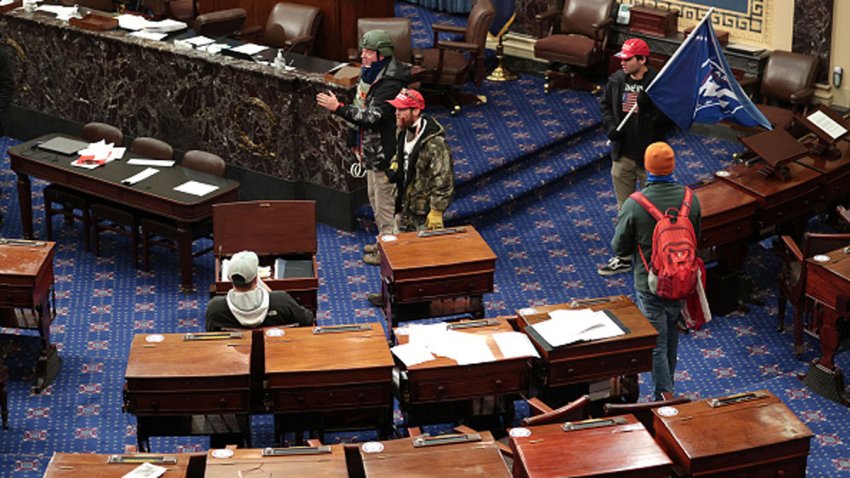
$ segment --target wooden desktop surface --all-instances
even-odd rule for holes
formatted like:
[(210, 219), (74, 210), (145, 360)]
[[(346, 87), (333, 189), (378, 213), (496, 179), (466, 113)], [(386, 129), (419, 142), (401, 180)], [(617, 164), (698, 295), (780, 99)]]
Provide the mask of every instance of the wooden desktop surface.
[(564, 432), (560, 423), (529, 427), (531, 434), (526, 437), (510, 437), (510, 445), (515, 454), (514, 477), (544, 478), (555, 477), (623, 477), (646, 478), (670, 476), (671, 461), (640, 422), (631, 414), (622, 417), (627, 423), (595, 428)]
[(396, 282), (418, 278), (424, 275), (440, 275), (447, 278), (453, 275), (484, 270), (493, 270), (495, 266), (496, 256), (474, 227), (467, 225), (462, 227), (466, 230), (460, 233), (426, 237), (420, 237), (414, 232), (397, 234), (395, 240), (380, 239), (379, 246), (382, 251), (382, 275)]
[(777, 476), (800, 477), (805, 476), (806, 459), (812, 433), (779, 398), (766, 391), (759, 391), (763, 398), (712, 408), (706, 399), (672, 407), (677, 413), (671, 416), (662, 416), (657, 409), (652, 411), (657, 441), (673, 460), (675, 468), (686, 476), (747, 477)]
[(549, 319), (549, 312), (560, 309), (579, 308), (587, 307), (593, 310), (610, 310), (629, 331), (624, 335), (602, 340), (571, 344), (556, 348), (552, 348), (530, 337), (540, 353), (542, 360), (548, 364), (547, 381), (549, 386), (558, 386), (604, 379), (619, 375), (627, 375), (651, 370), (652, 351), (655, 346), (658, 333), (633, 302), (627, 296), (614, 296), (610, 297), (580, 301), (576, 305), (566, 304), (557, 304), (521, 309), (517, 311), (520, 326), (524, 331), (527, 326)]
[[(47, 478), (120, 478), (138, 467), (140, 463), (114, 464), (108, 464), (109, 455), (105, 454), (71, 453), (54, 453), (43, 476)], [(177, 460), (176, 464), (167, 464), (157, 465), (169, 469), (163, 476), (170, 478), (186, 477), (189, 464), (190, 456), (186, 454), (152, 454), (152, 456), (160, 456), (175, 457)], [(136, 456), (146, 456), (144, 453)]]
[(248, 478), (254, 476), (251, 472), (264, 473), (256, 476), (270, 477), (275, 476), (308, 477), (317, 478), (335, 478), (348, 476), (344, 452), (341, 445), (330, 445), (331, 454), (274, 456), (266, 457), (262, 456), (262, 449), (232, 449), (234, 456), (227, 458), (217, 458), (213, 456), (213, 450), (208, 451), (204, 478), (230, 478), (243, 477)]
[(757, 199), (725, 182), (719, 181), (714, 181), (706, 185), (697, 188), (693, 191), (699, 199), (702, 217), (701, 224), (700, 247), (704, 248), (727, 244), (748, 237), (752, 232), (752, 227), (757, 207)]
[(831, 370), (835, 368), (834, 359), (840, 340), (840, 336), (837, 327), (837, 321), (842, 317), (847, 318), (850, 314), (850, 310), (846, 310), (850, 299), (850, 254), (846, 253), (843, 247), (825, 254), (829, 259), (825, 262), (816, 261), (812, 258), (807, 258), (806, 273), (806, 295), (821, 304), (827, 307), (825, 311), (819, 331), (822, 352), (819, 360), (819, 364)]
[(8, 240), (5, 244), (0, 238), (0, 306), (15, 307), (27, 307), (32, 308), (43, 303), (53, 283), (53, 261), (55, 254), (55, 243), (46, 241), (22, 241)]
[(380, 453), (365, 453), (361, 445), (360, 452), (367, 478), (430, 477), (475, 477), (490, 478), (511, 477), (507, 467), (491, 434), (485, 431), (480, 433), (482, 441), (414, 448), (412, 438), (406, 438), (381, 442), (384, 448)]

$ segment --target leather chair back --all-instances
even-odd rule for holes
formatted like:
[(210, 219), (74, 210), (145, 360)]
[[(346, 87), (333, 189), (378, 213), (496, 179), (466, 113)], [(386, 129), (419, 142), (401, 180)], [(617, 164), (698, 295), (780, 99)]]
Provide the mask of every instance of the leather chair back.
[(234, 34), (243, 28), (247, 15), (246, 10), (241, 8), (235, 8), (207, 13), (199, 15), (195, 20), (193, 28), (195, 33), (213, 38)]
[(388, 33), (393, 42), (394, 57), (402, 62), (412, 63), (411, 28), (411, 19), (404, 17), (379, 17), (377, 18), (362, 18), (358, 19), (358, 41), (366, 33), (373, 30), (383, 30)]
[(595, 36), (593, 25), (598, 25), (608, 18), (610, 18), (614, 2), (611, 0), (566, 0), (562, 13), (560, 29), (562, 34), (578, 34), (592, 38)]
[(284, 48), (288, 46), (287, 42), (297, 38), (310, 38), (309, 42), (295, 47), (293, 51), (306, 54), (312, 53), (313, 48), (321, 17), (321, 12), (317, 7), (281, 2), (274, 6), (269, 16), (263, 36), (264, 44), (278, 48)]
[(134, 139), (131, 145), (131, 152), (144, 156), (145, 158), (163, 160), (169, 160), (173, 159), (173, 148), (168, 144), (163, 141), (149, 137), (140, 137), (135, 139)]
[(478, 45), (477, 57), (478, 56), (483, 58), (488, 30), (495, 16), (495, 8), (490, 0), (477, 0), (468, 17), (468, 21), (464, 37), (464, 41)]
[(210, 174), (216, 176), (223, 177), (226, 167), (225, 161), (219, 156), (205, 151), (197, 150), (190, 150), (185, 153), (181, 162), (181, 166)]
[(97, 122), (89, 122), (83, 128), (81, 134), (82, 139), (90, 143), (97, 142), (103, 140), (108, 143), (113, 143), (117, 147), (123, 146), (124, 138), (123, 133), (116, 127), (108, 124)]
[(170, 18), (190, 24), (195, 20), (198, 14), (198, 7), (195, 0), (170, 0), (167, 5), (168, 13)]
[(789, 102), (792, 94), (813, 86), (817, 69), (818, 59), (813, 56), (785, 51), (776, 50), (771, 53), (764, 70), (760, 91), (764, 102), (769, 99), (778, 100), (782, 102)]

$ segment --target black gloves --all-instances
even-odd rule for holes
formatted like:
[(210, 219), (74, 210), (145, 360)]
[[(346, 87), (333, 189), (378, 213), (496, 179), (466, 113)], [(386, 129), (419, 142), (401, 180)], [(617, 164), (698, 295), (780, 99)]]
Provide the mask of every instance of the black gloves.
[(623, 131), (619, 131), (615, 128), (613, 128), (607, 132), (607, 135), (610, 141), (617, 141), (621, 140), (623, 136)]
[(638, 95), (637, 99), (637, 103), (640, 109), (645, 110), (653, 106), (652, 100), (645, 91), (641, 91)]

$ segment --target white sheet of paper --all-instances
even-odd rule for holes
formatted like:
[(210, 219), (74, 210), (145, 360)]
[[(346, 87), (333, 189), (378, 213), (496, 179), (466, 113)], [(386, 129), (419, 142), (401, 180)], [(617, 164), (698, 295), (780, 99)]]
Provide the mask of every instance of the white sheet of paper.
[(519, 332), (505, 332), (491, 335), (505, 358), (526, 357), (540, 357), (537, 351), (526, 334)]
[(146, 21), (144, 29), (153, 32), (166, 32), (164, 33), (179, 31), (188, 28), (188, 25), (184, 22), (178, 21), (171, 19), (166, 19), (158, 21)]
[(166, 473), (168, 469), (167, 468), (149, 463), (143, 463), (128, 473), (124, 474), (122, 478), (156, 478)]
[(429, 352), (426, 348), (415, 344), (406, 344), (398, 345), (391, 348), (392, 353), (397, 357), (408, 367), (409, 367), (433, 360), (435, 360), (434, 355)]
[(119, 27), (126, 30), (136, 31), (144, 28), (147, 21), (144, 17), (137, 15), (123, 14), (116, 17), (119, 23)]
[(834, 140), (847, 132), (847, 129), (819, 110), (807, 116), (807, 119), (826, 133)]
[(14, 3), (14, 0), (0, 0), (0, 6), (6, 6), (11, 4)]
[(265, 50), (269, 48), (267, 46), (259, 45), (251, 43), (246, 43), (233, 48), (232, 47), (231, 51), (247, 54), (252, 56)]
[(172, 167), (176, 162), (172, 160), (160, 160), (150, 159), (134, 158), (128, 160), (126, 164), (143, 166), (162, 167)]
[(122, 181), (122, 184), (129, 185), (133, 185), (158, 173), (159, 170), (152, 168), (146, 168), (146, 169)]
[(444, 351), (448, 357), (454, 360), (460, 365), (466, 365), (479, 363), (492, 362), (496, 360), (495, 356), (490, 349), (485, 336), (449, 330), (447, 333), (448, 340), (443, 343), (449, 346), (444, 348)]
[(169, 35), (166, 33), (160, 33), (141, 30), (139, 31), (135, 31), (127, 35), (130, 36), (156, 41), (160, 41)]
[(215, 40), (202, 35), (200, 35), (184, 40), (184, 41), (194, 46), (203, 46), (214, 43)]
[(196, 181), (190, 180), (174, 188), (175, 191), (186, 193), (201, 197), (218, 189), (220, 187)]
[(559, 309), (549, 313), (550, 320), (537, 323), (532, 326), (541, 336), (545, 340), (554, 347), (561, 346), (580, 341), (598, 340), (625, 334), (603, 311), (595, 312), (589, 309)]

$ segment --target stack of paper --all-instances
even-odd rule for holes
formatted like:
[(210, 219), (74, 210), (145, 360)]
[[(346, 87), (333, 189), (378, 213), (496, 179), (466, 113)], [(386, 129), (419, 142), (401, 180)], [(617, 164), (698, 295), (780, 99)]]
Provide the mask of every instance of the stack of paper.
[(549, 313), (551, 319), (529, 326), (535, 331), (547, 342), (554, 347), (561, 346), (576, 342), (598, 340), (626, 334), (604, 311), (593, 311), (589, 309), (559, 309)]
[(40, 5), (34, 10), (54, 14), (58, 20), (62, 20), (67, 21), (71, 18), (82, 18), (78, 10), (77, 6), (44, 5)]
[(169, 19), (158, 21), (150, 21), (138, 15), (123, 14), (116, 17), (119, 23), (119, 27), (123, 29), (133, 31), (132, 36), (156, 40), (160, 40), (167, 36), (168, 33), (183, 30), (189, 27), (186, 23)]
[(74, 166), (89, 169), (93, 169), (98, 167), (124, 155), (125, 148), (115, 148), (113, 143), (107, 143), (103, 140), (98, 142), (89, 144), (85, 149), (79, 151), (79, 158), (70, 163)]

